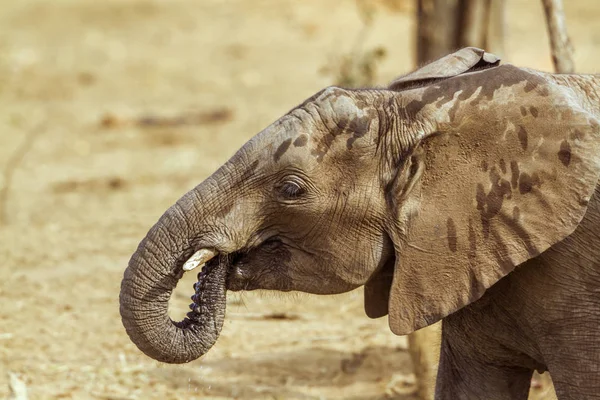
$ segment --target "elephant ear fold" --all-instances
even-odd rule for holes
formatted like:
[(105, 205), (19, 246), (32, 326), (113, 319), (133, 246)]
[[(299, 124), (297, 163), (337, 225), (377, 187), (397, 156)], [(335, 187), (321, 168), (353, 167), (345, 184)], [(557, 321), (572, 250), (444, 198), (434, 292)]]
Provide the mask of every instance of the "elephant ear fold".
[(399, 91), (430, 83), (437, 80), (445, 79), (465, 73), (477, 70), (490, 68), (498, 66), (500, 62), (500, 58), (479, 48), (471, 47), (467, 47), (450, 54), (430, 63), (411, 73), (400, 77), (396, 79), (389, 85), (388, 89), (396, 91)]
[(581, 221), (597, 185), (600, 173), (600, 132), (599, 115), (590, 110), (588, 100), (580, 96), (576, 85), (569, 85), (554, 77), (505, 65), (492, 70), (482, 71), (445, 80), (401, 94), (414, 119), (411, 124), (422, 130), (415, 137), (395, 175), (386, 187), (388, 204), (395, 223), (387, 230), (395, 248), (395, 263), (389, 303), (389, 323), (393, 332), (402, 335), (432, 324), (480, 298), (487, 289), (522, 263), (536, 256), (572, 233)]

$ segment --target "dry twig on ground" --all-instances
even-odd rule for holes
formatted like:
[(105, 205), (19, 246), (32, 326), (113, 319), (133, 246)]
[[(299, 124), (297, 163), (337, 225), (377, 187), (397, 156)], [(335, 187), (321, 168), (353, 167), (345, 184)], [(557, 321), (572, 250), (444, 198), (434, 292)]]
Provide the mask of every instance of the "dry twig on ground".
[(13, 373), (9, 371), (9, 389), (10, 393), (9, 398), (11, 400), (28, 400), (27, 388), (25, 383), (18, 374)]
[(2, 173), (2, 177), (0, 183), (0, 226), (8, 224), (7, 205), (8, 197), (10, 192), (14, 174), (21, 164), (24, 158), (30, 150), (42, 130), (43, 122), (35, 125), (32, 129), (27, 132), (23, 141), (10, 157), (6, 164)]

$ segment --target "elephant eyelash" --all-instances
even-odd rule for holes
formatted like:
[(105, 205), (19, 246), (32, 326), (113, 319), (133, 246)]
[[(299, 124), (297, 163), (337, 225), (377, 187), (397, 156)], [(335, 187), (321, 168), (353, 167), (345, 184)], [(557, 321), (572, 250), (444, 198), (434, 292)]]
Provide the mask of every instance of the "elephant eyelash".
[(412, 157), (411, 158), (411, 163), (409, 172), (411, 177), (415, 175), (417, 172), (419, 167), (418, 162), (418, 161), (414, 156)]
[(305, 189), (301, 187), (298, 183), (289, 181), (289, 182), (282, 183), (284, 184), (280, 187), (280, 191), (283, 196), (288, 199), (293, 199), (297, 198), (301, 196), (305, 193)]

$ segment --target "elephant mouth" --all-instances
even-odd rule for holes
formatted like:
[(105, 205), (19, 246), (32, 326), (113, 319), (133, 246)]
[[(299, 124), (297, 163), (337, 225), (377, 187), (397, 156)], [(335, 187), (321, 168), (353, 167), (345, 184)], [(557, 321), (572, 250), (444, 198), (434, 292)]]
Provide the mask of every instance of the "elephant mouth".
[[(261, 243), (252, 247), (229, 253), (219, 253), (212, 250), (212, 256), (209, 260), (205, 262), (197, 276), (197, 282), (193, 284), (194, 293), (191, 297), (192, 302), (189, 306), (192, 312), (187, 315), (191, 319), (200, 317), (204, 299), (206, 295), (204, 289), (208, 281), (216, 275), (226, 273), (225, 285), (226, 289), (234, 291), (249, 290), (259, 289), (258, 282), (252, 277), (256, 275), (249, 272), (249, 266), (257, 262), (266, 253), (270, 255), (276, 255), (278, 251), (283, 248), (284, 244), (278, 237), (270, 237)], [(190, 262), (197, 262), (198, 256), (203, 250), (199, 250), (183, 265), (189, 265)], [(193, 261), (195, 257), (197, 261)]]
[(279, 265), (287, 251), (284, 243), (279, 237), (275, 236), (269, 238), (258, 245), (247, 249), (230, 254), (227, 269), (227, 288), (232, 291), (253, 290), (264, 288), (268, 280), (272, 279), (276, 271), (271, 267), (275, 264)]

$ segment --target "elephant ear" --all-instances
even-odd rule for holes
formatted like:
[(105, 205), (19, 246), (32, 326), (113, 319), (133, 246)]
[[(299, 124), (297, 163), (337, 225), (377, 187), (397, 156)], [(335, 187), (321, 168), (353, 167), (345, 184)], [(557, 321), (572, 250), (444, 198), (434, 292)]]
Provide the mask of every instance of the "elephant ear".
[[(473, 47), (466, 47), (426, 65), (415, 71), (400, 77), (391, 82), (388, 89), (395, 91), (401, 91), (433, 83), (433, 82), (453, 77), (465, 73), (499, 66), (500, 58), (479, 48)], [(388, 303), (392, 274), (391, 268), (387, 265), (375, 273), (365, 285), (364, 292), (365, 313), (372, 318), (382, 317), (388, 314)]]
[(435, 322), (480, 298), (488, 288), (520, 264), (536, 256), (572, 233), (582, 219), (599, 178), (600, 168), (600, 131), (597, 111), (588, 111), (589, 104), (576, 85), (569, 85), (568, 79), (504, 65), (490, 70), (479, 71), (436, 82), (427, 86), (397, 94), (412, 121), (408, 122), (417, 132), (405, 147), (411, 149), (389, 186), (388, 200), (395, 222), (389, 233), (396, 253), (393, 279), (389, 299), (389, 324), (395, 334), (406, 334)]
[(464, 73), (498, 66), (500, 62), (500, 58), (479, 48), (471, 47), (466, 47), (444, 57), (434, 61), (409, 74), (400, 77), (391, 82), (387, 89), (396, 91), (400, 91), (430, 83), (434, 81), (453, 77)]

